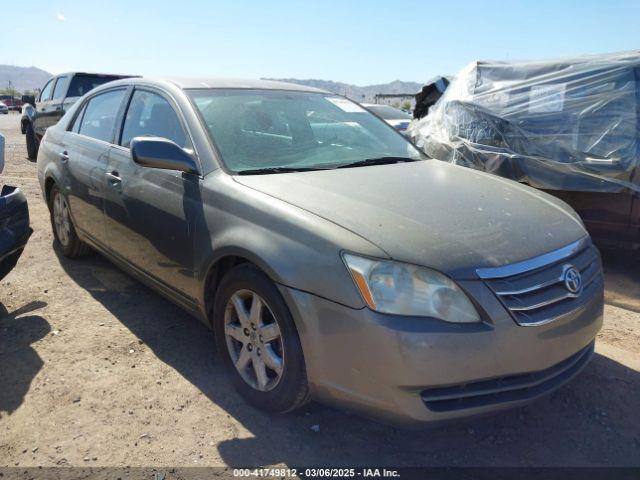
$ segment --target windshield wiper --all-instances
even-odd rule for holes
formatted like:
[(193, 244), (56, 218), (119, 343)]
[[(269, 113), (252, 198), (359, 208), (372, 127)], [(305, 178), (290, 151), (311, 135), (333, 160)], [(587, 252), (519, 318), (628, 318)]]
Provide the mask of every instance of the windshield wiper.
[(287, 173), (308, 171), (312, 171), (323, 170), (322, 168), (304, 167), (265, 167), (267, 168), (256, 169), (252, 169), (242, 170), (237, 172), (238, 175), (257, 175), (268, 174)]
[(365, 159), (349, 163), (340, 165), (334, 168), (346, 168), (366, 166), (379, 165), (393, 164), (403, 162), (411, 162), (419, 160), (415, 159), (406, 157), (399, 157), (388, 156), (382, 157)]

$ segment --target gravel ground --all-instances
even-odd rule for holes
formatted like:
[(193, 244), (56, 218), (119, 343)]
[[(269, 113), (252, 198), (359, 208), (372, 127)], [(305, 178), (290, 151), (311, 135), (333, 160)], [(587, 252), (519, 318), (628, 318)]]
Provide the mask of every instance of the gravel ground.
[(0, 116), (0, 131), (7, 137), (6, 166), (0, 183), (19, 185), (28, 196), (34, 233), (16, 269), (0, 283), (0, 466), (151, 466), (347, 465), (446, 466), (547, 466), (640, 465), (640, 254), (605, 252), (606, 288), (605, 326), (599, 336), (595, 358), (577, 379), (553, 394), (526, 408), (418, 431), (400, 430), (314, 403), (299, 412), (283, 416), (269, 416), (247, 406), (228, 385), (216, 360), (211, 333), (201, 324), (97, 255), (73, 262), (61, 257), (54, 249), (48, 214), (37, 183), (35, 164), (28, 162), (17, 114)]

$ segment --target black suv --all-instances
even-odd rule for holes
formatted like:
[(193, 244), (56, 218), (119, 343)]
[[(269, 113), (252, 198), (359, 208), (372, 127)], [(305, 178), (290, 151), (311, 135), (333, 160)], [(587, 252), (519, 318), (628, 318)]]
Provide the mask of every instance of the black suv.
[(40, 141), (44, 135), (47, 128), (56, 124), (73, 103), (90, 90), (100, 85), (117, 79), (130, 77), (130, 75), (118, 75), (72, 72), (58, 75), (49, 80), (45, 85), (35, 103), (35, 113), (25, 125), (26, 142), (28, 158), (32, 160), (36, 160)]

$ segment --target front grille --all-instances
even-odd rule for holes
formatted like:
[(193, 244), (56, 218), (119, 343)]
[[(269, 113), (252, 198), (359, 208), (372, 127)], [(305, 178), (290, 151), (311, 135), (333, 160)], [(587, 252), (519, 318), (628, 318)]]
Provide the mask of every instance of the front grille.
[(421, 392), (421, 397), (426, 406), (434, 412), (441, 412), (480, 407), (508, 402), (531, 399), (555, 389), (570, 379), (586, 365), (593, 354), (594, 348), (594, 342), (567, 359), (545, 370), (524, 374), (508, 376), (466, 384), (428, 389)]
[[(597, 294), (603, 283), (599, 254), (590, 241), (581, 241), (569, 249), (562, 249), (566, 255), (561, 254), (548, 257), (549, 262), (542, 265), (532, 264), (534, 268), (526, 270), (526, 261), (521, 268), (508, 270), (508, 267), (493, 269), (494, 275), (490, 274), (492, 269), (482, 269), (482, 276), (487, 285), (509, 311), (514, 319), (519, 325), (528, 326), (542, 325), (575, 311), (583, 306)], [(581, 288), (576, 292), (571, 292), (565, 283), (565, 272), (572, 267), (579, 271), (581, 278)]]

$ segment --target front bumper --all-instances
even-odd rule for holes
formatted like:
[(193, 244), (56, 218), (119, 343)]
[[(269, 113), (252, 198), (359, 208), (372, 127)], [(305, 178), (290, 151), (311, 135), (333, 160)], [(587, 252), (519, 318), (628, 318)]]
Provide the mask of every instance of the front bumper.
[(525, 404), (556, 389), (578, 373), (592, 356), (594, 339), (603, 322), (603, 287), (577, 310), (544, 325), (533, 327), (523, 327), (517, 324), (495, 296), (482, 281), (459, 282), (482, 306), (492, 320), (476, 324), (453, 324), (433, 319), (380, 314), (367, 309), (353, 309), (307, 293), (285, 287), (280, 287), (295, 319), (303, 347), (311, 391), (315, 398), (394, 423), (407, 424), (429, 423), (491, 412)]

